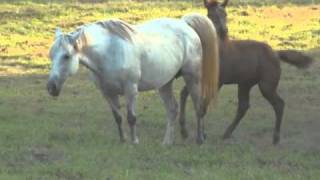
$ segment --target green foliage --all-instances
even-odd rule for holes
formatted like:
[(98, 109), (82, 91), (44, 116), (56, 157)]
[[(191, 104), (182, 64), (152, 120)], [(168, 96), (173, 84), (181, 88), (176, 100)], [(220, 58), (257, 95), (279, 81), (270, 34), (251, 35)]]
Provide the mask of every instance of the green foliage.
[[(189, 12), (195, 12), (206, 13), (201, 2), (186, 2), (182, 1), (176, 2), (171, 1), (169, 2), (134, 2), (122, 1), (118, 2), (112, 1), (105, 3), (90, 4), (72, 3), (63, 3), (43, 4), (29, 3), (11, 4), (7, 3), (1, 4), (0, 15), (0, 66), (1, 64), (0, 73), (23, 73), (46, 72), (49, 66), (49, 62), (47, 58), (48, 51), (53, 40), (54, 31), (57, 26), (62, 27), (64, 31), (72, 31), (78, 26), (87, 23), (103, 19), (112, 18), (120, 18), (133, 24), (160, 17), (173, 17), (178, 18)], [(228, 8), (230, 33), (232, 38), (243, 39), (254, 39), (269, 42), (274, 48), (281, 49), (291, 48), (304, 50), (318, 47), (320, 43), (320, 6), (303, 6), (287, 5), (282, 7), (272, 6), (263, 7), (245, 6), (232, 7)]]
[[(281, 4), (315, 4), (320, 3), (320, 0), (231, 0), (230, 4), (235, 5), (241, 5), (245, 4), (256, 5), (260, 5)], [(0, 0), (0, 2), (11, 3), (24, 3), (26, 2), (41, 3), (45, 4), (50, 3), (101, 3), (110, 2), (129, 1), (127, 0)], [(201, 2), (202, 4), (202, 0), (152, 0), (132, 0), (130, 1), (143, 2), (182, 2), (197, 3)]]

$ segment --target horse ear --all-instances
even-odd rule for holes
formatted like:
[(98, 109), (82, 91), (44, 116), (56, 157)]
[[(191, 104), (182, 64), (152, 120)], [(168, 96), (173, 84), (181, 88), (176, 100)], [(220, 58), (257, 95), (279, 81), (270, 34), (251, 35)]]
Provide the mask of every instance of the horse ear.
[(61, 29), (62, 28), (57, 27), (55, 31), (55, 38), (57, 38), (62, 35), (63, 35), (63, 33)]
[(208, 7), (208, 1), (206, 0), (204, 0), (204, 5), (207, 9)]
[(214, 6), (218, 4), (218, 1), (216, 0), (204, 0), (204, 6), (207, 8), (211, 8), (209, 7)]
[(224, 2), (220, 5), (225, 8), (228, 4), (229, 0), (224, 0)]
[(83, 46), (85, 42), (86, 44), (86, 39), (83, 33), (85, 33), (81, 31), (77, 33), (73, 36), (72, 37), (72, 43), (75, 50), (79, 52), (79, 50), (80, 52)]

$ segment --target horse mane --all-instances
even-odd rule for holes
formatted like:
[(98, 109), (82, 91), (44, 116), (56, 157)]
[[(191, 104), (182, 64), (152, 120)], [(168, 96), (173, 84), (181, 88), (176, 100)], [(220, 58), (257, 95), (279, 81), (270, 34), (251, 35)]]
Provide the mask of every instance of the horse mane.
[(95, 23), (106, 29), (111, 33), (118, 36), (123, 39), (127, 41), (133, 42), (133, 36), (136, 32), (134, 28), (129, 24), (121, 20), (117, 19), (110, 19), (112, 20), (99, 21)]
[[(59, 37), (57, 37), (53, 45), (50, 50), (49, 55), (51, 56), (52, 53), (56, 48), (61, 46), (66, 42), (73, 44), (76, 49), (78, 51), (82, 49), (82, 47), (88, 44), (90, 40), (90, 38), (86, 36), (85, 31), (84, 33), (84, 28), (90, 26), (90, 24), (85, 24), (78, 27), (77, 27), (75, 31), (64, 34)], [(133, 36), (136, 32), (136, 30), (129, 24), (121, 20), (117, 19), (112, 19), (110, 20), (100, 21), (93, 23), (98, 25), (107, 30), (111, 33), (118, 36), (123, 39), (130, 42), (133, 42)]]

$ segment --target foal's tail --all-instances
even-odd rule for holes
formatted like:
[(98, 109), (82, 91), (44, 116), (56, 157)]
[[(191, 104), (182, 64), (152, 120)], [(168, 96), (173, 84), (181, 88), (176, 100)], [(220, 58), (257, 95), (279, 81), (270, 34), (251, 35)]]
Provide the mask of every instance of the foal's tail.
[(306, 55), (301, 52), (294, 50), (278, 50), (280, 51), (276, 51), (281, 60), (288, 63), (293, 65), (299, 68), (307, 68), (312, 64), (313, 60), (312, 58)]
[(198, 14), (190, 14), (183, 17), (182, 18), (186, 23), (194, 29), (200, 38), (202, 46), (203, 56), (201, 73), (201, 94), (205, 104), (209, 104), (212, 99), (216, 99), (218, 91), (219, 69), (219, 57), (218, 42), (218, 38), (215, 27), (210, 20), (205, 16)]

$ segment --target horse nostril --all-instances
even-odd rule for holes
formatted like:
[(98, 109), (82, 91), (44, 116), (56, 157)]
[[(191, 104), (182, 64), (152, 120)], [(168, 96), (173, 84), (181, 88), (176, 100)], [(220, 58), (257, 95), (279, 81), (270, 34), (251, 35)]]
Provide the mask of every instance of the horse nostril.
[(57, 86), (57, 85), (54, 80), (49, 80), (49, 82), (47, 84), (47, 89), (49, 94), (53, 96), (58, 96), (59, 94), (59, 90)]
[(57, 89), (56, 85), (53, 83), (52, 83), (50, 88), (52, 91), (56, 91)]

